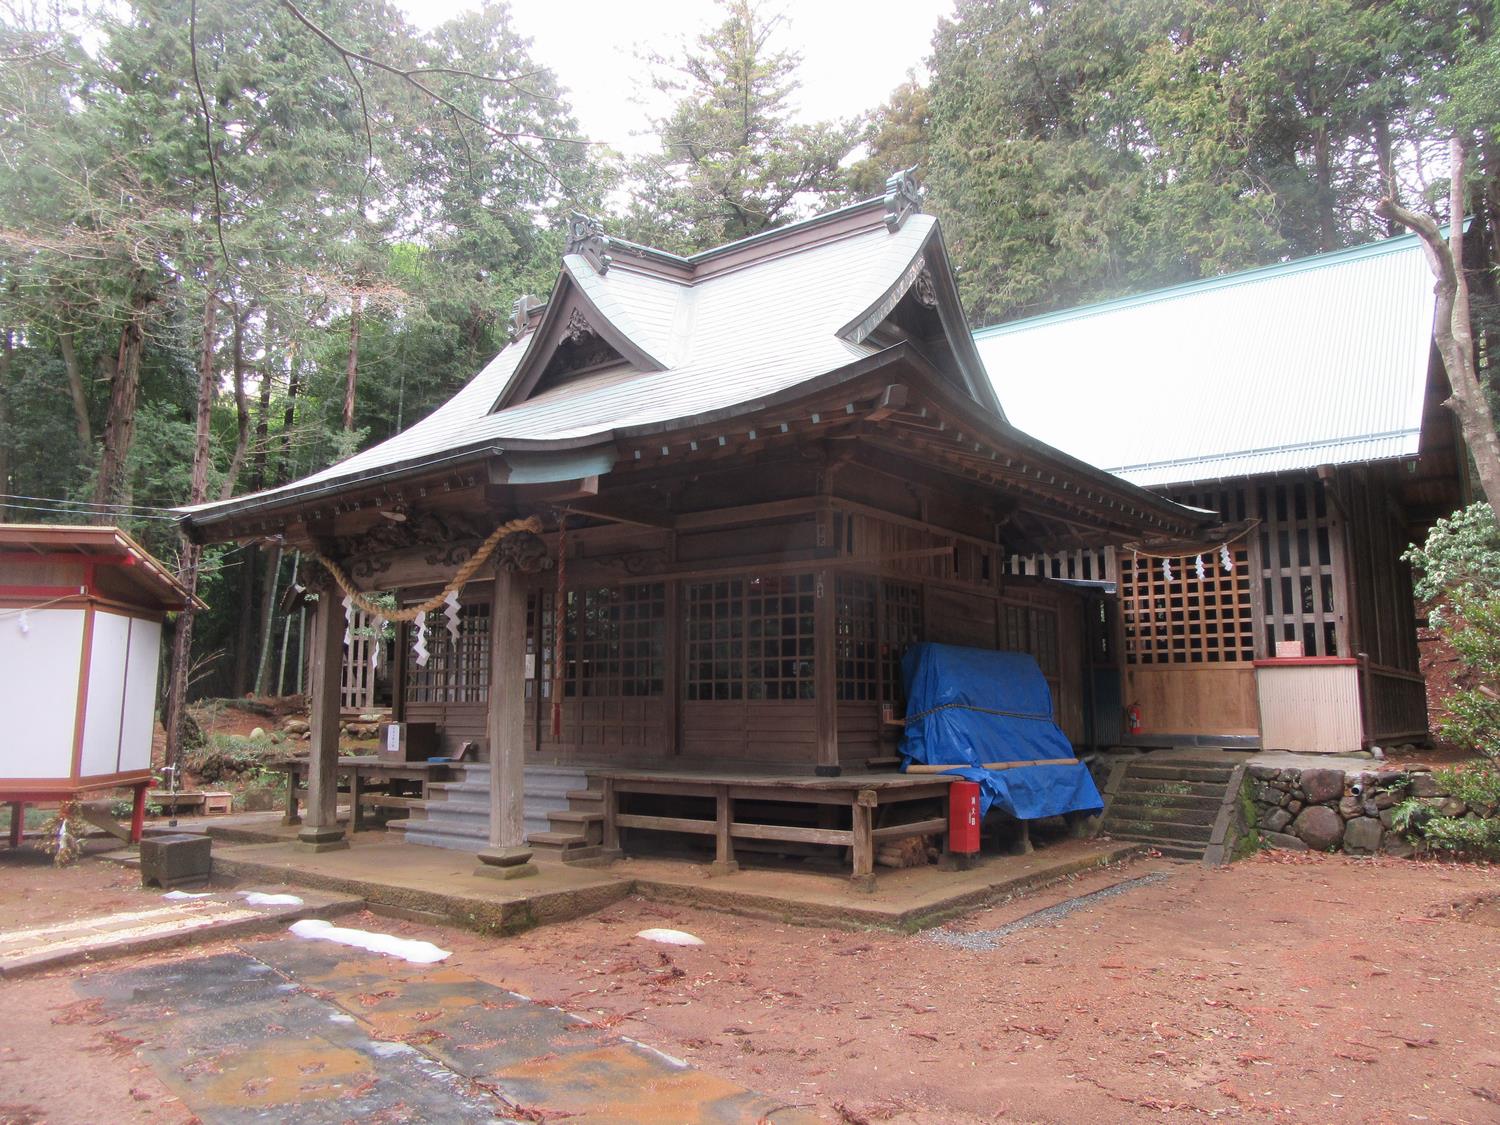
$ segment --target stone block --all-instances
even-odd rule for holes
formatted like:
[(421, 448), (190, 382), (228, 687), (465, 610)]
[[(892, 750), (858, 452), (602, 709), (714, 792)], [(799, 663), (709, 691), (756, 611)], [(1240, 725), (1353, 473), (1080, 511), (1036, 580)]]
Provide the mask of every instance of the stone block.
[(1337, 847), (1343, 838), (1344, 822), (1334, 809), (1319, 805), (1305, 807), (1292, 824), (1292, 831), (1313, 850), (1326, 851)]
[(1361, 816), (1363, 811), (1361, 798), (1352, 796), (1345, 796), (1339, 802), (1338, 811), (1346, 821)]
[(1271, 847), (1287, 850), (1298, 851), (1308, 851), (1308, 845), (1296, 836), (1278, 832), (1268, 831), (1261, 833), (1261, 840)]
[(1436, 797), (1445, 795), (1440, 785), (1430, 772), (1413, 773), (1411, 780), (1411, 792), (1413, 796), (1422, 797)]
[(178, 834), (143, 838), (140, 844), (140, 871), (143, 885), (154, 885), (166, 888), (185, 883), (199, 883), (207, 881), (211, 872), (211, 840), (205, 835)]
[(1306, 801), (1311, 804), (1320, 804), (1338, 801), (1344, 795), (1345, 777), (1343, 770), (1331, 769), (1307, 769), (1302, 771), (1300, 785), (1306, 796)]
[(1415, 854), (1416, 850), (1414, 846), (1395, 832), (1388, 832), (1383, 839), (1381, 850), (1383, 854), (1398, 858), (1410, 858)]
[(1267, 781), (1276, 779), (1281, 771), (1276, 767), (1256, 764), (1248, 765), (1248, 775), (1258, 781)]
[(1357, 817), (1349, 821), (1344, 828), (1343, 848), (1347, 853), (1372, 855), (1379, 851), (1384, 830), (1380, 820), (1370, 817)]
[(1282, 833), (1293, 819), (1292, 815), (1284, 809), (1277, 808), (1270, 811), (1260, 818), (1259, 824), (1263, 828), (1274, 833)]
[(1300, 813), (1304, 807), (1304, 803), (1299, 800), (1291, 800), (1285, 806), (1288, 812), (1294, 816)]

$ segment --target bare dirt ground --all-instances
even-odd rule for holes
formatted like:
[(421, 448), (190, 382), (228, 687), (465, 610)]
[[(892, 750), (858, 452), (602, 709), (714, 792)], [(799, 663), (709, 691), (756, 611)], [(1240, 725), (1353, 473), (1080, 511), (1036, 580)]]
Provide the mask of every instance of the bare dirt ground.
[[(796, 927), (632, 900), (585, 919), (503, 940), (366, 916), (357, 925), (429, 938), (454, 951), (453, 967), (582, 1014), (745, 1085), (815, 1109), (832, 1122), (1116, 1122), (1226, 1119), (1277, 1122), (1500, 1122), (1500, 868), (1286, 854), (1213, 870), (1154, 861), (1087, 876), (958, 920), (945, 929), (973, 935), (1084, 893), (1161, 869), (1168, 877), (999, 939), (994, 950), (966, 950), (915, 936)], [(188, 1115), (131, 1052), (78, 1008), (68, 974), (0, 984), (11, 1014), (0, 1042), (0, 1121), (92, 1122), (106, 1106), (121, 1120), (181, 1121)], [(132, 876), (95, 859), (62, 871), (0, 858), (0, 905), (10, 920), (25, 901), (27, 916), (62, 918), (142, 904), (152, 897), (131, 888)], [(689, 930), (707, 942), (702, 948), (660, 947), (632, 936), (651, 925)], [(200, 956), (214, 949), (205, 945), (163, 956)]]

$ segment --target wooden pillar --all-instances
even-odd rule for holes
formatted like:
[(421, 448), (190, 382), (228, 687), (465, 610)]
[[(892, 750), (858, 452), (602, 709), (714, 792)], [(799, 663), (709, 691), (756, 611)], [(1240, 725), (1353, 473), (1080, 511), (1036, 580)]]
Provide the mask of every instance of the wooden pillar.
[(836, 647), (837, 609), (834, 572), (826, 570), (817, 572), (816, 581), (814, 632), (814, 695), (816, 722), (817, 756), (815, 771), (819, 776), (837, 777), (841, 772), (839, 756)]
[(298, 842), (304, 849), (318, 851), (346, 848), (350, 845), (337, 821), (337, 783), (342, 683), (344, 616), (338, 587), (330, 580), (320, 585), (311, 631), (310, 660), (311, 732), (308, 771), (307, 813), (303, 827), (298, 831)]
[(524, 822), (524, 784), (526, 589), (521, 575), (502, 566), (496, 570), (491, 618), (490, 661), (486, 725), (490, 762), (490, 846), (479, 853), (480, 864), (475, 873), (507, 879), (537, 874), (530, 847), (526, 846)]
[(10, 802), (11, 816), (9, 835), (9, 845), (13, 850), (22, 846), (24, 829), (24, 817), (25, 803), (17, 801)]
[(733, 838), (731, 834), (731, 827), (733, 820), (733, 799), (730, 795), (729, 786), (718, 786), (715, 791), (716, 795), (716, 815), (715, 836), (716, 850), (715, 861), (710, 867), (711, 874), (716, 875), (730, 874), (738, 870), (738, 864), (735, 860)]
[(142, 782), (135, 787), (133, 797), (132, 814), (129, 843), (140, 844), (143, 835), (147, 792), (150, 786), (150, 782)]
[(874, 867), (873, 812), (879, 797), (874, 790), (861, 790), (856, 793), (851, 809), (852, 869), (851, 883), (858, 890), (873, 892), (876, 887)]

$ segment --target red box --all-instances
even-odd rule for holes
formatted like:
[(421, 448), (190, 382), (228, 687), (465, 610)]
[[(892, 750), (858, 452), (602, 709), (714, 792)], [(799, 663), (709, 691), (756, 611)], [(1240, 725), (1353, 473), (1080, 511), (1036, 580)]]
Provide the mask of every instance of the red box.
[(980, 785), (976, 782), (964, 780), (950, 783), (948, 849), (951, 853), (972, 854), (980, 851)]

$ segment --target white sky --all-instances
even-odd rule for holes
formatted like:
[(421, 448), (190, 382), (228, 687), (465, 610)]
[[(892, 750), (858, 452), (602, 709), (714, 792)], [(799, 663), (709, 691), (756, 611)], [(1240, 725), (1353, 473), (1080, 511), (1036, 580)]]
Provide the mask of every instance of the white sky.
[[(519, 32), (532, 39), (532, 58), (553, 70), (565, 88), (581, 128), (589, 138), (630, 154), (651, 148), (650, 138), (639, 136), (647, 127), (647, 87), (636, 79), (645, 73), (636, 60), (637, 53), (678, 54), (679, 45), (722, 21), (722, 11), (710, 0), (512, 0), (512, 21)], [(913, 68), (920, 74), (938, 18), (951, 13), (954, 0), (906, 0), (861, 8), (838, 0), (802, 0), (797, 4), (768, 2), (765, 12), (787, 14), (776, 44), (802, 55), (800, 118), (809, 121), (846, 117), (878, 106)], [(429, 28), (476, 4), (460, 0), (397, 0), (416, 24)]]

